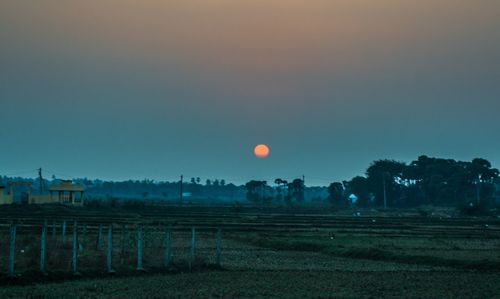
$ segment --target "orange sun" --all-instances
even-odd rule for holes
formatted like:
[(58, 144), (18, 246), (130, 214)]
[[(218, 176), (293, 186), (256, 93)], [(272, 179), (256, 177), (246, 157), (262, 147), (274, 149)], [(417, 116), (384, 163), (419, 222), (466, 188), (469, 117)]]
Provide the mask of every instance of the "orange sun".
[(258, 144), (254, 149), (254, 153), (256, 157), (260, 158), (264, 158), (268, 156), (270, 151), (268, 146), (264, 144)]

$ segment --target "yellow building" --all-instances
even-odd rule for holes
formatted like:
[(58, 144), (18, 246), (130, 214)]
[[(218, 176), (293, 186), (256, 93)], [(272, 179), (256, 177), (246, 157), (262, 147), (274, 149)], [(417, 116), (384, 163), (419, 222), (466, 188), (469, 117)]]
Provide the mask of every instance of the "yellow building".
[(0, 205), (7, 204), (12, 204), (13, 202), (13, 195), (12, 193), (8, 194), (5, 193), (5, 188), (4, 186), (0, 186)]
[[(28, 203), (31, 195), (31, 190), (32, 182), (26, 182), (20, 181), (22, 182), (8, 182), (9, 189), (8, 193), (5, 193), (5, 187), (2, 187), (2, 190), (0, 190), (0, 202), (3, 204), (13, 204), (16, 199), (22, 203)], [(15, 191), (19, 192), (17, 198)]]
[(72, 180), (64, 180), (59, 183), (54, 184), (49, 187), (50, 197), (51, 202), (56, 202), (69, 204), (76, 205), (84, 205), (84, 194), (85, 190), (81, 185), (72, 183)]
[(85, 190), (82, 186), (73, 183), (69, 180), (65, 180), (58, 183), (52, 184), (49, 188), (49, 194), (32, 194), (32, 182), (13, 182), (9, 183), (9, 191), (7, 194), (4, 186), (0, 186), (0, 204), (12, 204), (14, 201), (14, 193), (16, 192), (16, 188), (19, 193), (19, 187), (22, 187), (24, 192), (21, 195), (18, 200), (22, 203), (37, 204), (60, 203), (82, 206), (84, 203), (84, 194)]

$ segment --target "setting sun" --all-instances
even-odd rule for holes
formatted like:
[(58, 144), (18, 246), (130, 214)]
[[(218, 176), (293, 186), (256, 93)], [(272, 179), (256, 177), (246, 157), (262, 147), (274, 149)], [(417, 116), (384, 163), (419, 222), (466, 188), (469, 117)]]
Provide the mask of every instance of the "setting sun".
[(254, 154), (259, 158), (264, 158), (268, 156), (270, 151), (268, 146), (264, 144), (258, 144), (254, 149)]

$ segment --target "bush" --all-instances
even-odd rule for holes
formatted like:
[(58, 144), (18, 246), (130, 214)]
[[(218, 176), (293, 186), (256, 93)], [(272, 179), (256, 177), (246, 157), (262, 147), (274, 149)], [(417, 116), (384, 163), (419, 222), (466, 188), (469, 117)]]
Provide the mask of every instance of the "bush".
[(490, 202), (486, 201), (480, 201), (478, 205), (475, 201), (469, 201), (459, 205), (458, 209), (461, 215), (468, 216), (491, 216), (493, 213), (493, 206)]

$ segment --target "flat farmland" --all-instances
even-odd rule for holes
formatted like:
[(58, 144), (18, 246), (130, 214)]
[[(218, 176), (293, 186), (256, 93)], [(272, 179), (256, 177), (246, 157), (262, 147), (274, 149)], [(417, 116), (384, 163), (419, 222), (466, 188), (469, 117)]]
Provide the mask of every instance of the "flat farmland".
[[(497, 218), (471, 218), (440, 216), (424, 217), (413, 211), (362, 211), (360, 216), (353, 216), (349, 213), (330, 213), (316, 209), (294, 211), (275, 208), (261, 209), (248, 207), (236, 210), (229, 206), (211, 207), (162, 207), (137, 211), (74, 209), (56, 206), (39, 208), (10, 208), (0, 210), (1, 236), (0, 250), (1, 298), (134, 298), (138, 297), (219, 298), (248, 298), (265, 297), (288, 298), (320, 297), (367, 298), (386, 297), (429, 298), (495, 298), (500, 296), (500, 222)], [(7, 278), (9, 253), (9, 228), (13, 222), (17, 223), (16, 258), (16, 278)], [(39, 273), (41, 226), (46, 219), (48, 224), (47, 249), (47, 275)], [(79, 276), (72, 275), (73, 222), (77, 220)], [(137, 271), (137, 226), (142, 229), (144, 271)], [(113, 226), (112, 249), (114, 275), (106, 272), (108, 240), (108, 227)], [(172, 264), (165, 266), (165, 234), (171, 231), (171, 248)], [(222, 231), (222, 247), (219, 267), (217, 259), (216, 241), (218, 228)], [(192, 231), (195, 227), (195, 258), (192, 259)], [(97, 243), (101, 225), (102, 231), (100, 249)], [(66, 234), (63, 241), (62, 226), (66, 221)]]

